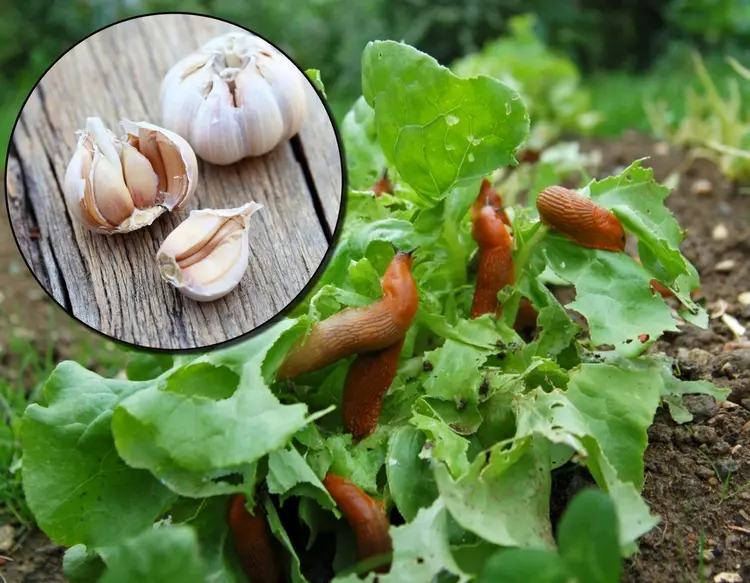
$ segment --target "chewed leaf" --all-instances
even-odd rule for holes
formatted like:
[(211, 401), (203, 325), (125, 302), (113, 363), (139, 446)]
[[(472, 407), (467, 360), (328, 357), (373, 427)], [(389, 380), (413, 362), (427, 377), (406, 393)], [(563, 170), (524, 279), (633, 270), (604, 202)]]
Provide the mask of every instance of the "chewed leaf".
[(292, 496), (300, 497), (304, 496), (317, 500), (320, 505), (327, 508), (333, 508), (335, 504), (330, 495), (316, 475), (304, 459), (296, 449), (291, 447), (273, 452), (268, 456), (268, 470), (267, 481), (269, 492), (280, 496), (280, 504), (283, 504), (286, 499)]
[(414, 248), (430, 244), (435, 240), (437, 235), (433, 233), (421, 233), (416, 231), (412, 223), (406, 220), (392, 218), (388, 218), (362, 225), (349, 239), (349, 245), (353, 255), (357, 257), (364, 256), (370, 244), (376, 241), (389, 242), (400, 250), (408, 251)]
[(708, 381), (683, 381), (673, 376), (671, 369), (668, 365), (661, 367), (661, 372), (664, 383), (664, 388), (662, 392), (662, 399), (668, 406), (670, 414), (677, 423), (686, 423), (692, 421), (693, 416), (683, 404), (682, 397), (688, 394), (703, 394), (708, 395), (719, 401), (725, 401), (731, 389), (718, 388)]
[(643, 481), (643, 455), (647, 445), (647, 429), (653, 419), (664, 384), (660, 374), (651, 367), (629, 366), (627, 360), (619, 358), (623, 365), (603, 364), (584, 364), (571, 375), (568, 390), (547, 392), (535, 390), (517, 401), (517, 438), (538, 434), (555, 443), (566, 445), (576, 450), (601, 488), (609, 492), (616, 506), (620, 525), (620, 546), (626, 548), (656, 524), (657, 519), (649, 514), (648, 508), (638, 494)]
[(671, 248), (677, 249), (684, 237), (684, 233), (671, 212), (664, 205), (664, 201), (669, 194), (669, 189), (655, 182), (652, 169), (642, 167), (642, 160), (637, 160), (619, 174), (592, 183), (582, 190), (584, 194), (588, 193), (590, 197), (605, 208), (612, 209), (622, 206), (631, 208), (651, 230), (655, 236), (668, 242)]
[(477, 456), (464, 476), (457, 480), (452, 479), (445, 466), (438, 466), (435, 473), (440, 494), (452, 516), (463, 528), (495, 544), (503, 546), (522, 546), (549, 547), (553, 545), (549, 515), (550, 472), (548, 444), (544, 439), (533, 437), (518, 442), (508, 451), (497, 445), (485, 454)]
[[(212, 495), (233, 489), (229, 482), (214, 483), (213, 479), (230, 473), (247, 474), (254, 463), (267, 454), (285, 446), (294, 434), (312, 420), (307, 414), (307, 406), (300, 403), (282, 405), (266, 384), (261, 367), (277, 340), (297, 322), (292, 320), (275, 326), (247, 343), (194, 361), (182, 369), (176, 369), (160, 384), (155, 384), (124, 399), (115, 410), (112, 419), (112, 430), (119, 454), (131, 467), (147, 469), (162, 479), (169, 480), (171, 488), (185, 496)], [(184, 382), (194, 371), (206, 375), (205, 367), (210, 366), (220, 370), (219, 361), (240, 371), (239, 376), (217, 375), (211, 377), (234, 383), (232, 387), (214, 388), (210, 396), (196, 393), (192, 383)], [(240, 369), (236, 360), (243, 354), (247, 359)], [(182, 383), (172, 378), (180, 376)], [(254, 350), (249, 355), (245, 350)]]
[(431, 57), (405, 44), (391, 41), (377, 41), (367, 44), (362, 61), (363, 95), (374, 111), (378, 139), (387, 158), (397, 169), (401, 177), (418, 192), (437, 200), (449, 190), (467, 180), (475, 180), (502, 166), (513, 163), (515, 150), (525, 141), (529, 132), (529, 119), (526, 107), (517, 92), (501, 82), (484, 76), (461, 79)]
[(430, 466), (429, 460), (421, 459), (419, 455), (425, 443), (425, 436), (418, 430), (413, 427), (406, 425), (397, 428), (390, 436), (388, 446), (386, 469), (390, 492), (399, 511), (407, 521), (413, 521), (420, 508), (428, 508), (437, 497), (437, 490)]
[(551, 292), (543, 285), (534, 278), (529, 283), (529, 297), (538, 310), (538, 325), (541, 331), (536, 340), (530, 346), (530, 350), (535, 354), (542, 357), (552, 357), (557, 355), (569, 346), (573, 339), (581, 328), (573, 323), (562, 306)]
[(440, 420), (420, 414), (414, 414), (411, 420), (412, 425), (425, 433), (428, 441), (427, 449), (429, 457), (444, 462), (455, 478), (465, 474), (469, 466), (467, 459), (467, 450), (469, 446), (469, 441), (456, 433), (447, 424)]
[(665, 331), (676, 331), (677, 327), (669, 308), (661, 297), (652, 293), (650, 286), (650, 274), (625, 254), (597, 250), (581, 247), (559, 235), (550, 233), (540, 245), (551, 269), (560, 277), (572, 282), (576, 288), (576, 300), (567, 306), (582, 314), (588, 322), (592, 342), (596, 345), (612, 344), (619, 348), (625, 348), (625, 343), (638, 342), (638, 335), (647, 334), (655, 339)]
[(443, 346), (431, 352), (425, 353), (425, 357), (432, 363), (433, 369), (428, 375), (423, 384), (425, 394), (444, 400), (464, 400), (464, 407), (467, 402), (477, 403), (477, 392), (482, 379), (482, 373), (478, 370), (493, 350), (480, 348), (448, 339)]
[(363, 579), (354, 573), (335, 577), (331, 583), (402, 583), (434, 581), (443, 576), (457, 583), (465, 583), (470, 579), (456, 563), (450, 544), (450, 516), (442, 502), (438, 500), (428, 508), (420, 509), (414, 520), (401, 526), (391, 527), (390, 532), (393, 543), (393, 557), (390, 571), (386, 574), (370, 573)]

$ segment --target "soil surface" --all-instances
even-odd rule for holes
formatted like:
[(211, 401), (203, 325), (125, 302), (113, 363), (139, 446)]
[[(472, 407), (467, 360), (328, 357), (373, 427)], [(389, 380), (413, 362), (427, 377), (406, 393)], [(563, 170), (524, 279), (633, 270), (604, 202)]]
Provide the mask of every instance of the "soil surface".
[[(643, 493), (653, 512), (661, 516), (661, 523), (641, 540), (639, 555), (629, 562), (624, 582), (750, 582), (750, 343), (738, 341), (720, 317), (712, 318), (707, 331), (688, 325), (679, 333), (666, 335), (651, 348), (676, 357), (681, 379), (711, 381), (717, 386), (732, 389), (727, 402), (720, 406), (709, 396), (688, 396), (684, 401), (694, 417), (693, 423), (676, 425), (666, 410), (659, 411), (649, 432), (649, 446), (645, 456), (645, 482)], [(587, 148), (602, 151), (602, 177), (644, 156), (652, 156), (644, 165), (653, 167), (656, 180), (663, 182), (676, 170), (681, 174), (678, 188), (666, 200), (687, 235), (682, 247), (685, 256), (697, 267), (701, 277), (701, 300), (714, 315), (723, 310), (750, 329), (750, 305), (742, 305), (739, 295), (750, 290), (750, 196), (740, 195), (713, 165), (701, 159), (681, 169), (684, 159), (680, 152), (631, 134), (618, 143), (590, 144)], [(574, 493), (580, 480), (569, 480), (566, 495)]]
[[(678, 426), (664, 409), (659, 411), (649, 432), (649, 446), (645, 458), (646, 477), (643, 494), (653, 512), (661, 516), (661, 523), (641, 540), (639, 555), (628, 561), (624, 583), (680, 582), (695, 583), (706, 581), (750, 583), (750, 343), (739, 341), (721, 317), (722, 311), (750, 328), (750, 305), (743, 305), (739, 295), (750, 290), (750, 196), (740, 196), (709, 162), (699, 160), (685, 166), (683, 153), (636, 135), (626, 135), (620, 142), (586, 143), (584, 149), (601, 151), (598, 176), (612, 175), (636, 159), (651, 156), (644, 164), (654, 168), (656, 179), (663, 182), (677, 171), (680, 180), (666, 202), (688, 234), (682, 249), (700, 272), (702, 285), (700, 299), (713, 314), (708, 331), (685, 325), (681, 332), (665, 336), (652, 349), (666, 352), (677, 359), (680, 377), (689, 380), (705, 379), (732, 390), (728, 402), (720, 405), (708, 396), (686, 397), (686, 405), (695, 417), (692, 423)], [(0, 567), (0, 572), (8, 583), (61, 582), (61, 552), (40, 533), (32, 533), (16, 548), (4, 553), (15, 559)], [(6, 274), (20, 267), (25, 271), (4, 218), (0, 224), (0, 272), (7, 303), (12, 300), (14, 313), (32, 316), (23, 320), (24, 327), (33, 328), (31, 337), (49, 334), (45, 321), (34, 318), (44, 300), (30, 295), (35, 288), (33, 279), (6, 288)], [(562, 471), (554, 474), (552, 508), (556, 516), (577, 491), (590, 482), (584, 471)], [(57, 334), (65, 334), (66, 323), (55, 330)]]

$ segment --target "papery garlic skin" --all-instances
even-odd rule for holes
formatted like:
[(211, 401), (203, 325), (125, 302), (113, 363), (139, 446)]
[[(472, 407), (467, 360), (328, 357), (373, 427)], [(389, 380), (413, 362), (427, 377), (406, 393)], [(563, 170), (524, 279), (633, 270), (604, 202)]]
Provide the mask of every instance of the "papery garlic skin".
[(126, 134), (119, 138), (104, 126), (100, 118), (92, 117), (87, 119), (86, 130), (79, 131), (76, 149), (66, 170), (63, 186), (66, 203), (73, 217), (91, 231), (106, 234), (125, 233), (149, 225), (164, 212), (180, 209), (197, 187), (198, 175), (197, 159), (187, 141), (174, 133), (149, 123), (124, 120), (120, 122)]
[(202, 302), (214, 301), (228, 294), (239, 284), (248, 266), (249, 254), (249, 232), (248, 228), (250, 217), (264, 206), (254, 202), (250, 202), (238, 208), (217, 210), (209, 209), (191, 211), (190, 215), (165, 239), (157, 253), (157, 262), (162, 278), (177, 288), (182, 294), (191, 299)]
[(298, 133), (307, 113), (307, 107), (304, 75), (286, 56), (264, 40), (250, 33), (232, 32), (211, 40), (198, 50), (179, 61), (167, 73), (161, 87), (162, 122), (165, 127), (185, 137), (200, 158), (217, 165), (231, 164), (244, 158), (263, 155)]

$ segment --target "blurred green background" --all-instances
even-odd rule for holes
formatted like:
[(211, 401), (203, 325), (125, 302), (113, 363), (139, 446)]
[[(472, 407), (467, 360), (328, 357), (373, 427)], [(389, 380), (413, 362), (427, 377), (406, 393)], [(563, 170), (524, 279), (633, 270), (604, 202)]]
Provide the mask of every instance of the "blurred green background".
[[(722, 57), (728, 52), (741, 59), (750, 45), (750, 0), (258, 0), (12, 0), (3, 10), (0, 25), (0, 105), (0, 144), (6, 145), (18, 110), (37, 79), (61, 53), (92, 31), (119, 18), (157, 11), (178, 10), (214, 14), (255, 30), (281, 46), (305, 68), (320, 68), (335, 112), (339, 119), (359, 93), (359, 58), (366, 41), (378, 38), (405, 40), (447, 65), (464, 55), (475, 53), (496, 39), (510, 33), (513, 15), (534, 13), (533, 34), (542, 47), (537, 53), (548, 51), (570, 63), (574, 76), (583, 75), (583, 86), (577, 89), (578, 108), (589, 107), (602, 113), (593, 134), (613, 137), (626, 128), (649, 130), (642, 103), (666, 98), (679, 118), (685, 88), (696, 82), (688, 49), (697, 48), (707, 57), (709, 70), (721, 80), (729, 70)], [(501, 47), (502, 65), (517, 71), (536, 69), (524, 39), (516, 39), (516, 45)], [(555, 64), (537, 69), (534, 74), (569, 75)]]

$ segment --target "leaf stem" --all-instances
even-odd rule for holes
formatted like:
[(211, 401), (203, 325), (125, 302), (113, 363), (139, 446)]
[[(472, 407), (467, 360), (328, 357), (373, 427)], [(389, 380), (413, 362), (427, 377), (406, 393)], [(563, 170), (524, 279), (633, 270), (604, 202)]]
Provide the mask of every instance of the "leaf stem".
[(540, 227), (523, 246), (520, 250), (516, 258), (514, 266), (516, 273), (522, 273), (527, 264), (533, 250), (543, 239), (549, 231), (549, 227), (544, 224), (540, 223)]

